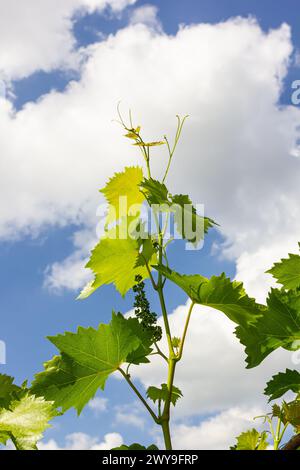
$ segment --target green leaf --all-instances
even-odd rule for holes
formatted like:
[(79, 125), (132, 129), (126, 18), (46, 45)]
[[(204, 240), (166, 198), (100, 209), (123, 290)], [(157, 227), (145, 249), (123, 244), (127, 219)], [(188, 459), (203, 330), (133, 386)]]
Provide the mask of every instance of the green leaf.
[(140, 241), (140, 249), (139, 253), (135, 267), (142, 266), (146, 266), (146, 264), (150, 265), (154, 264), (156, 259), (157, 259), (156, 253), (157, 251), (154, 245), (155, 240), (152, 240), (150, 237)]
[(247, 327), (239, 326), (236, 330), (236, 335), (240, 341), (246, 348), (247, 360), (247, 368), (255, 367), (273, 351), (280, 347), (290, 350), (295, 350), (299, 348), (300, 344), (300, 307), (299, 303), (300, 297), (300, 293), (293, 291), (285, 292), (281, 290), (272, 289), (267, 300), (268, 308), (262, 312), (262, 316), (258, 319), (256, 323)]
[(98, 388), (104, 389), (106, 381), (109, 375), (114, 372), (126, 361), (128, 355), (139, 348), (141, 340), (137, 335), (137, 329), (132, 328), (133, 322), (125, 319), (121, 314), (113, 314), (110, 324), (101, 324), (98, 329), (79, 327), (77, 333), (68, 333), (49, 338), (52, 343), (61, 351), (61, 357), (55, 357), (45, 365), (45, 370), (36, 376), (32, 386), (32, 392), (53, 401), (65, 411), (71, 407), (75, 407), (79, 414), (88, 401), (94, 396)]
[(300, 256), (297, 254), (289, 254), (289, 258), (283, 259), (279, 262), (274, 264), (274, 266), (269, 270), (267, 272), (273, 275), (278, 282), (283, 285), (285, 289), (295, 289), (300, 287)]
[(12, 399), (12, 396), (22, 389), (14, 384), (13, 385), (14, 378), (6, 375), (4, 374), (0, 374), (0, 406), (5, 408), (10, 405), (9, 404)]
[[(147, 397), (153, 401), (154, 403), (157, 401), (161, 401), (166, 402), (168, 399), (169, 395), (169, 391), (167, 385), (168, 384), (161, 384), (161, 388), (153, 387), (155, 386), (150, 386), (147, 390)], [(179, 388), (178, 388), (173, 385), (172, 390), (171, 399), (171, 403), (175, 406), (178, 399), (182, 397), (183, 395)]]
[(117, 447), (110, 450), (159, 450), (156, 445), (153, 444), (148, 447), (146, 447), (142, 445), (137, 443), (134, 443), (128, 446), (124, 444), (119, 447)]
[(126, 359), (126, 362), (137, 365), (141, 363), (150, 363), (149, 359), (147, 357), (152, 351), (151, 347), (153, 343), (153, 339), (152, 331), (150, 330), (143, 329), (138, 319), (136, 318), (130, 318), (126, 321), (132, 332), (140, 339), (140, 344), (138, 348), (129, 353)]
[(163, 266), (154, 266), (162, 275), (176, 284), (187, 293), (191, 300), (195, 303), (203, 305), (222, 311), (229, 319), (238, 324), (243, 325), (254, 323), (261, 314), (265, 307), (256, 303), (254, 299), (248, 297), (241, 282), (232, 281), (223, 274), (219, 276), (213, 276), (210, 280), (198, 274), (192, 275), (182, 275)]
[(282, 411), (279, 405), (278, 404), (274, 404), (272, 407), (272, 417), (282, 417)]
[(140, 184), (140, 188), (148, 202), (149, 205), (160, 205), (164, 204), (171, 205), (168, 197), (169, 193), (167, 187), (162, 183), (152, 178), (144, 179)]
[(107, 216), (106, 225), (107, 225), (118, 220), (122, 217), (131, 216), (136, 216), (139, 214), (141, 206), (144, 200), (144, 196), (140, 190), (139, 186), (143, 178), (143, 172), (141, 167), (126, 167), (124, 171), (116, 174), (110, 179), (104, 188), (99, 190), (104, 194), (109, 205), (109, 211)]
[(95, 290), (104, 285), (113, 283), (122, 296), (135, 285), (135, 279), (138, 274), (144, 279), (150, 276), (145, 266), (137, 266), (140, 244), (134, 237), (131, 231), (138, 223), (137, 219), (128, 218), (122, 222), (118, 229), (116, 238), (113, 238), (114, 234), (114, 228), (107, 232), (93, 250), (90, 259), (87, 264), (86, 267), (92, 270), (95, 275), (94, 280), (85, 286), (78, 298), (84, 299), (91, 295)]
[(236, 450), (265, 450), (268, 446), (267, 437), (267, 433), (265, 432), (259, 433), (256, 429), (252, 429), (245, 432), (241, 433), (242, 434), (235, 439), (237, 439), (237, 443), (235, 447), (233, 448)]
[(43, 397), (36, 397), (28, 393), (20, 399), (11, 402), (9, 409), (2, 409), (0, 412), (0, 430), (2, 442), (6, 440), (8, 436), (13, 442), (18, 450), (31, 450), (36, 449), (36, 444), (38, 440), (42, 438), (44, 430), (49, 427), (48, 422), (57, 415), (52, 402), (45, 401)]
[[(192, 203), (188, 195), (177, 195), (171, 196), (172, 210), (174, 213), (174, 219), (177, 231), (182, 237), (193, 244), (197, 245), (199, 241), (203, 239), (205, 234), (208, 232), (209, 228), (211, 228), (215, 225), (217, 225), (212, 219), (198, 215), (195, 208)], [(179, 210), (175, 209), (178, 205)]]
[(288, 422), (298, 430), (300, 430), (300, 403), (299, 399), (288, 403), (284, 402), (283, 401), (282, 409), (283, 409), (285, 421)]
[(300, 373), (295, 370), (286, 369), (286, 372), (281, 372), (273, 376), (271, 380), (267, 384), (267, 386), (264, 392), (267, 396), (268, 394), (270, 401), (278, 398), (285, 394), (286, 392), (291, 391), (298, 394), (300, 393)]
[(186, 240), (197, 245), (207, 231), (216, 224), (212, 219), (198, 215), (188, 195), (184, 195), (180, 194), (172, 196), (169, 192), (165, 184), (151, 178), (147, 179), (144, 179), (140, 185), (141, 190), (144, 194), (147, 201), (150, 206), (156, 205), (161, 207), (156, 209), (162, 212), (169, 212), (174, 214), (174, 222), (178, 233)]
[(125, 137), (135, 140), (137, 140), (138, 139), (141, 128), (141, 126), (139, 126), (135, 129), (131, 129), (126, 135), (125, 133)]
[(177, 349), (180, 347), (181, 343), (181, 338), (177, 337), (173, 336), (175, 337), (172, 337), (171, 342), (172, 340), (172, 346)]

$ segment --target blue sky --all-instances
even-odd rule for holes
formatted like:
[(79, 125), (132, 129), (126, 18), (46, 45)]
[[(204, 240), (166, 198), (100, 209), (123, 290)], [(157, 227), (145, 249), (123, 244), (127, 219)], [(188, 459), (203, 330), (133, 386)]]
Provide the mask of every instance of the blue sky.
[[(105, 287), (85, 301), (75, 301), (76, 291), (62, 290), (58, 294), (44, 287), (45, 271), (48, 266), (71, 255), (74, 249), (72, 236), (79, 227), (75, 224), (60, 227), (45, 224), (37, 235), (21, 235), (18, 241), (4, 240), (0, 242), (1, 310), (3, 317), (0, 337), (7, 345), (7, 365), (1, 365), (1, 372), (15, 376), (17, 382), (32, 378), (34, 373), (41, 370), (42, 363), (54, 354), (54, 349), (45, 337), (68, 330), (73, 332), (79, 324), (97, 326), (100, 321), (109, 321), (112, 309), (126, 312), (132, 307), (133, 297), (131, 293), (124, 299), (110, 286)], [(164, 31), (169, 35), (175, 35), (180, 24), (217, 23), (235, 16), (254, 16), (265, 33), (271, 28), (278, 28), (284, 21), (292, 27), (292, 41), (295, 47), (300, 47), (300, 33), (296, 11), (298, 1), (288, 0), (282, 2), (246, 0), (242, 1), (191, 0), (179, 1), (175, 0), (138, 1), (117, 16), (97, 13), (87, 14), (74, 20), (73, 31), (79, 48), (105, 40), (105, 35), (114, 34), (122, 28), (126, 28), (135, 9), (150, 3), (158, 8), (158, 17)], [(125, 384), (112, 378), (108, 382), (104, 395), (108, 400), (108, 409), (97, 416), (88, 407), (78, 419), (74, 411), (70, 411), (55, 421), (54, 427), (46, 432), (45, 441), (53, 438), (59, 445), (64, 445), (65, 436), (74, 432), (83, 432), (102, 440), (108, 432), (120, 432), (126, 442), (139, 441), (149, 443), (156, 438), (147, 431), (151, 428), (146, 424), (142, 429), (116, 421), (117, 406), (132, 404), (134, 398)], [(229, 260), (220, 255), (214, 254), (213, 245), (222, 243), (223, 235), (214, 229), (207, 238), (203, 250), (194, 252), (185, 251), (181, 241), (170, 249), (171, 264), (180, 272), (197, 272), (209, 276), (224, 271), (233, 278), (236, 272), (236, 259)], [(71, 80), (80, 80), (80, 72), (55, 69), (48, 72), (38, 70), (22, 79), (12, 79), (12, 86), (15, 97), (13, 101), (16, 111), (20, 110), (26, 103), (37, 100), (52, 89), (63, 92)], [(290, 83), (300, 76), (299, 68), (292, 64), (284, 81), (285, 85), (280, 100), (280, 104), (290, 104)], [(186, 302), (185, 296), (174, 287), (168, 287), (169, 312)], [(186, 417), (184, 422), (190, 425), (201, 422), (202, 416), (198, 414)], [(158, 312), (158, 302), (150, 295), (152, 308)], [(186, 180), (186, 192), (190, 183)], [(143, 419), (149, 419), (143, 414)]]

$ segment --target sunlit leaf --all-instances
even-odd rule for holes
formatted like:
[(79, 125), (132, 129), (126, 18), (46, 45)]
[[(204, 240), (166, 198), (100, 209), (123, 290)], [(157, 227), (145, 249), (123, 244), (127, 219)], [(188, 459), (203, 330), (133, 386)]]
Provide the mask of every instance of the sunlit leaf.
[[(156, 401), (160, 401), (165, 402), (169, 399), (169, 391), (167, 385), (168, 384), (161, 384), (161, 387), (159, 388), (152, 386), (150, 386), (147, 390), (147, 397), (153, 401), (155, 403)], [(178, 388), (173, 385), (171, 395), (171, 403), (175, 406), (178, 399), (182, 397), (183, 395), (179, 388)]]
[(246, 325), (255, 322), (262, 313), (265, 307), (255, 302), (255, 300), (247, 296), (241, 282), (232, 281), (223, 274), (219, 276), (213, 276), (210, 280), (198, 274), (192, 275), (182, 275), (168, 268), (161, 266), (154, 266), (161, 274), (184, 290), (193, 302), (213, 308), (221, 311), (231, 320), (240, 325)]
[(267, 300), (267, 304), (268, 308), (263, 311), (261, 316), (254, 325), (250, 325), (246, 328), (239, 326), (236, 330), (236, 335), (244, 346), (247, 357), (246, 361), (248, 368), (254, 367), (261, 363), (270, 353), (280, 347), (290, 350), (297, 350), (300, 346), (300, 293), (293, 291), (285, 292), (276, 289), (272, 289)]
[(109, 209), (106, 221), (107, 226), (108, 225), (118, 220), (122, 217), (132, 216), (136, 216), (140, 213), (141, 206), (144, 200), (144, 196), (140, 190), (139, 185), (143, 178), (143, 172), (141, 167), (126, 167), (124, 171), (116, 174), (112, 177), (101, 191), (104, 194), (109, 205)]
[[(36, 376), (32, 386), (32, 392), (55, 402), (57, 406), (62, 407), (63, 411), (75, 406), (79, 414), (88, 401), (93, 398), (98, 388), (104, 389), (107, 378), (121, 366), (124, 362), (128, 362), (128, 356), (132, 362), (131, 354), (135, 351), (140, 351), (133, 357), (135, 363), (144, 362), (143, 359), (150, 350), (141, 331), (136, 325), (137, 319), (126, 319), (120, 314), (113, 314), (110, 324), (101, 324), (98, 329), (79, 327), (77, 333), (68, 333), (48, 338), (59, 350), (62, 356), (57, 356), (45, 364), (45, 370)], [(139, 349), (144, 340), (143, 349)]]

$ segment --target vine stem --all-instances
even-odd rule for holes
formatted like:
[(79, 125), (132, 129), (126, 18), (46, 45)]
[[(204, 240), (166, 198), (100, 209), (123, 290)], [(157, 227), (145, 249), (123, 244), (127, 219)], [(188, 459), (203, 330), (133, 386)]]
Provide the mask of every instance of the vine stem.
[(139, 391), (135, 386), (131, 380), (130, 381), (130, 376), (123, 371), (123, 369), (119, 368), (118, 369), (118, 370), (123, 376), (129, 385), (141, 401), (144, 405), (145, 407), (148, 411), (155, 422), (155, 423), (159, 424), (159, 419), (143, 397)]
[(192, 302), (189, 308), (188, 314), (186, 320), (182, 337), (179, 350), (177, 357), (177, 361), (179, 361), (182, 357), (184, 345), (188, 328), (191, 316), (192, 311), (195, 304), (195, 302)]

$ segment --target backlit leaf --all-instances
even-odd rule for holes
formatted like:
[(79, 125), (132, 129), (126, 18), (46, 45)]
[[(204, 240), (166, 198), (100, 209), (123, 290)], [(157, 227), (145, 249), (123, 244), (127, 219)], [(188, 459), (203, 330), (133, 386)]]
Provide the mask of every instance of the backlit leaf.
[(280, 347), (290, 350), (297, 350), (300, 346), (300, 294), (295, 291), (284, 292), (283, 290), (272, 289), (267, 300), (267, 304), (268, 308), (262, 311), (262, 316), (258, 319), (256, 323), (246, 328), (239, 326), (236, 330), (236, 334), (245, 348), (247, 356), (247, 367), (251, 368), (256, 366), (273, 351)]
[[(169, 396), (169, 391), (167, 385), (168, 384), (161, 384), (161, 387), (159, 388), (152, 386), (150, 386), (147, 390), (147, 397), (153, 401), (155, 403), (156, 401), (160, 401), (164, 402), (168, 400)], [(172, 389), (171, 398), (171, 403), (175, 406), (178, 399), (182, 397), (183, 395), (179, 388), (178, 388), (173, 385)]]
[[(135, 279), (138, 274), (144, 279), (150, 276), (146, 267), (138, 264), (140, 244), (138, 240), (133, 237), (127, 228), (136, 220), (132, 218), (127, 218), (120, 226), (114, 239), (113, 237), (115, 228), (109, 230), (92, 251), (91, 257), (86, 266), (92, 270), (95, 276), (94, 281), (90, 282), (83, 290), (78, 298), (82, 299), (86, 298), (94, 292), (98, 288), (106, 284), (114, 284), (117, 290), (124, 296), (135, 284)], [(126, 238), (119, 238), (122, 231)]]
[[(79, 327), (77, 333), (68, 333), (48, 338), (59, 350), (62, 356), (57, 356), (45, 364), (45, 370), (36, 376), (32, 386), (32, 392), (55, 402), (57, 406), (62, 407), (63, 411), (75, 406), (79, 414), (88, 401), (93, 398), (98, 388), (104, 389), (107, 378), (121, 366), (133, 352), (138, 350), (145, 338), (141, 335), (141, 331), (136, 326), (137, 319), (126, 319), (120, 314), (113, 314), (110, 324), (101, 324), (98, 329)], [(136, 358), (136, 363), (142, 362), (141, 360), (150, 349), (145, 342), (144, 348)]]
[(255, 322), (262, 313), (265, 307), (255, 302), (255, 300), (247, 296), (241, 282), (232, 281), (223, 274), (219, 276), (213, 276), (210, 280), (198, 274), (194, 275), (182, 275), (163, 266), (155, 266), (156, 269), (165, 277), (176, 284), (184, 290), (193, 302), (213, 308), (221, 311), (231, 320), (236, 323), (245, 325)]
[(118, 220), (122, 217), (133, 216), (137, 216), (139, 212), (144, 199), (143, 195), (139, 188), (139, 185), (143, 178), (143, 172), (141, 167), (126, 167), (124, 171), (116, 174), (112, 177), (101, 191), (104, 194), (109, 205), (109, 211), (107, 217), (106, 224), (108, 225)]

